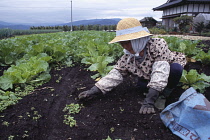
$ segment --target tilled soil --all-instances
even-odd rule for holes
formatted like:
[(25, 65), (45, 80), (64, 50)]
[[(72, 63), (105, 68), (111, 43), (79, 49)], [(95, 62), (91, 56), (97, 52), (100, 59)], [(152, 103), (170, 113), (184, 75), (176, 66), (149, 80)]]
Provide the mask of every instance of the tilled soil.
[[(79, 93), (92, 87), (95, 81), (89, 77), (95, 73), (86, 71), (85, 67), (78, 64), (71, 68), (63, 68), (60, 70), (51, 70), (52, 79), (47, 83), (37, 89), (32, 93), (21, 100), (16, 105), (11, 106), (0, 114), (1, 121), (0, 130), (0, 140), (6, 140), (13, 137), (13, 140), (23, 140), (21, 139), (31, 140), (100, 140), (108, 138), (108, 136), (113, 139), (132, 140), (179, 140), (180, 138), (173, 134), (162, 122), (159, 115), (160, 111), (156, 109), (156, 114), (144, 115), (138, 113), (145, 95), (141, 95), (135, 85), (135, 78), (130, 76), (126, 77), (123, 83), (112, 91), (105, 95), (100, 95), (88, 101), (79, 101), (77, 97)], [(62, 111), (66, 105), (72, 103), (78, 103), (84, 106), (78, 114), (72, 115), (78, 124), (74, 127), (71, 127), (63, 123), (65, 112)], [(186, 70), (197, 69), (201, 72), (202, 70), (206, 75), (210, 76), (210, 66), (203, 66), (198, 62), (194, 63), (188, 63), (185, 68)], [(167, 101), (167, 104), (177, 101), (179, 97), (184, 91), (181, 87), (177, 87), (173, 93)], [(209, 100), (210, 89), (209, 87), (204, 94)], [(58, 80), (60, 76), (62, 77), (61, 80)], [(4, 123), (8, 122), (6, 126)]]

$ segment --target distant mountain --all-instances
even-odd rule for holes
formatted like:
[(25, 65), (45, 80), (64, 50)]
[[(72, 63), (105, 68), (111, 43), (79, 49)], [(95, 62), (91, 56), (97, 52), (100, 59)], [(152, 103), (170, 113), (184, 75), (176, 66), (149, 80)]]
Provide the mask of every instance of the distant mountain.
[[(98, 19), (82, 20), (73, 22), (73, 26), (86, 25), (115, 25), (122, 19), (116, 18), (112, 18), (114, 19)], [(39, 24), (41, 25), (33, 24), (35, 25), (31, 24), (29, 25), (25, 24), (9, 23), (2, 21), (0, 21), (0, 29), (3, 28), (18, 29), (25, 30), (30, 29), (31, 26), (61, 26), (66, 25), (70, 26), (71, 24), (71, 22), (62, 24), (51, 24), (53, 23), (45, 24), (47, 23), (43, 24)]]
[[(86, 25), (115, 25), (122, 19), (116, 18), (112, 19), (94, 19), (86, 20), (74, 21), (73, 24), (72, 22), (73, 26)], [(71, 23), (70, 21), (69, 23), (61, 24), (59, 25), (71, 25)]]
[(0, 23), (0, 29), (3, 28), (16, 29), (22, 30), (26, 30), (30, 29), (31, 26), (27, 25), (1, 25)]
[(0, 25), (15, 25), (13, 23), (3, 22), (5, 21), (0, 21)]
[(30, 29), (30, 26), (28, 25), (24, 25), (12, 23), (8, 23), (3, 21), (0, 21), (0, 29), (3, 28), (17, 29), (25, 30)]

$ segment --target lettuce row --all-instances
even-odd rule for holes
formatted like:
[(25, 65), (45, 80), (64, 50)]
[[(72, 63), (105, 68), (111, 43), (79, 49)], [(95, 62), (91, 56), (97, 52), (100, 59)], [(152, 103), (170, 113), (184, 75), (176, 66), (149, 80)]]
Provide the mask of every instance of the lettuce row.
[(49, 68), (48, 60), (49, 62), (52, 58), (46, 54), (44, 53), (40, 53), (39, 55), (26, 59), (23, 58), (17, 62), (17, 65), (12, 65), (6, 72), (5, 70), (3, 76), (0, 77), (0, 88), (4, 90), (13, 89), (13, 85), (16, 84), (25, 84), (34, 83), (42, 81), (48, 81), (50, 78), (50, 74), (48, 73), (47, 72)]

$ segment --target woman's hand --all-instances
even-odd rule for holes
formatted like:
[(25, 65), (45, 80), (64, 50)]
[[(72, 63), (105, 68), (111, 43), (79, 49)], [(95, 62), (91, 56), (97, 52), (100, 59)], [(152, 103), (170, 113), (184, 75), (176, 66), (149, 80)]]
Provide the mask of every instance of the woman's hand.
[(149, 104), (145, 105), (142, 105), (139, 112), (141, 114), (148, 114), (155, 113), (154, 106), (152, 105), (147, 105)]
[(159, 91), (156, 90), (152, 88), (149, 88), (148, 94), (147, 94), (145, 99), (144, 100), (143, 104), (140, 109), (139, 113), (142, 114), (148, 114), (155, 113), (154, 106), (155, 102), (157, 99), (159, 95)]

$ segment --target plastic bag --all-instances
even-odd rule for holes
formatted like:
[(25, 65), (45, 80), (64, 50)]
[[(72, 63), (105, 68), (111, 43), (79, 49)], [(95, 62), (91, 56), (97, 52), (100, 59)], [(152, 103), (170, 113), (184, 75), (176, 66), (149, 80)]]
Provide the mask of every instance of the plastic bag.
[(205, 97), (203, 94), (199, 93), (191, 87), (182, 94), (178, 101), (169, 105), (162, 111), (160, 115), (161, 119), (166, 126), (167, 127), (175, 134), (181, 138), (185, 140), (210, 140), (210, 103)]

